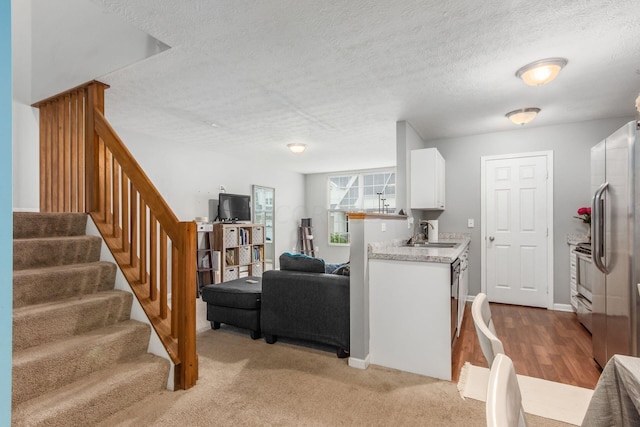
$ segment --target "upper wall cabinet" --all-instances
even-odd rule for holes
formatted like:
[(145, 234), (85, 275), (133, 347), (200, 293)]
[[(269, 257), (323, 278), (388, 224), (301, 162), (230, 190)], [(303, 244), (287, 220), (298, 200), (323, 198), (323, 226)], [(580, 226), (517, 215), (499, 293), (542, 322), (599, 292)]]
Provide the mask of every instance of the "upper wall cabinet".
[(436, 148), (429, 148), (411, 151), (410, 194), (411, 198), (410, 201), (411, 209), (422, 209), (445, 210), (445, 160)]

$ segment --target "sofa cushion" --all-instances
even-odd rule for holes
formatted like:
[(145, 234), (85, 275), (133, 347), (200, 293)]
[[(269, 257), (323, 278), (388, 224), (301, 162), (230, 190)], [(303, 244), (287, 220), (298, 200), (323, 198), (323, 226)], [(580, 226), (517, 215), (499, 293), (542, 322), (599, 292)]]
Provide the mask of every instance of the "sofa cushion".
[[(246, 309), (251, 310), (260, 308), (261, 302), (261, 292), (262, 290), (260, 277), (248, 277), (218, 284), (213, 284), (205, 286), (202, 290), (202, 300), (210, 304), (217, 306)], [(248, 283), (246, 279), (253, 279), (259, 283)]]
[(286, 252), (280, 256), (279, 261), (281, 270), (317, 273), (325, 273), (325, 262), (321, 259), (302, 254), (293, 254)]

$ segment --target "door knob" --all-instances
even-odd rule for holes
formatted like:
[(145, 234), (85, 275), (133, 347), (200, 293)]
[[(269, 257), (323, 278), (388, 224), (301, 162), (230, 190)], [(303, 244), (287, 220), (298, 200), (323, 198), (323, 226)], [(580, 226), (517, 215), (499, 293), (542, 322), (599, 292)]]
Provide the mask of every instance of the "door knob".
[(490, 236), (489, 239), (492, 243), (495, 239), (495, 237), (494, 236)]

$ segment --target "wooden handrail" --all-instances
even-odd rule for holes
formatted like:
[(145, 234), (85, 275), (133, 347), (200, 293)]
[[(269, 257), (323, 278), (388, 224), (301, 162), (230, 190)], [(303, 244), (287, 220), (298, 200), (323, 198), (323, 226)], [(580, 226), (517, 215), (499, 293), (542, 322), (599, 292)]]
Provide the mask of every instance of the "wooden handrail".
[(34, 104), (40, 111), (40, 210), (44, 212), (86, 212), (90, 214), (155, 330), (175, 365), (174, 389), (188, 389), (197, 383), (198, 365), (195, 339), (195, 317), (196, 283), (195, 272), (196, 230), (194, 222), (180, 222), (104, 116), (104, 84), (94, 81)]

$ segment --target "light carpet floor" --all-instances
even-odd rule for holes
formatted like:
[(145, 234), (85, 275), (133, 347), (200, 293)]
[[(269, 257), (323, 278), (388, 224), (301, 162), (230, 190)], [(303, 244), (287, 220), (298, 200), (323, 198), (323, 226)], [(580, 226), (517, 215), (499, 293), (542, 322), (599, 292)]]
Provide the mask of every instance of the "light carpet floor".
[[(526, 413), (544, 417), (575, 425), (581, 425), (592, 395), (593, 390), (521, 375), (517, 375), (522, 397), (523, 407)], [(486, 402), (487, 386), (490, 372), (488, 368), (475, 366), (468, 362), (462, 367), (458, 388), (463, 396), (480, 401)]]
[[(364, 370), (349, 367), (346, 359), (337, 359), (334, 352), (280, 341), (273, 345), (266, 344), (263, 339), (252, 341), (247, 332), (222, 326), (221, 330), (201, 332), (197, 337), (199, 360), (199, 378), (196, 386), (186, 391), (163, 391), (105, 420), (102, 426), (268, 426), (485, 426), (485, 404), (476, 400), (461, 398), (455, 383), (374, 366)], [(537, 417), (530, 417), (530, 426), (560, 426), (565, 424)]]

